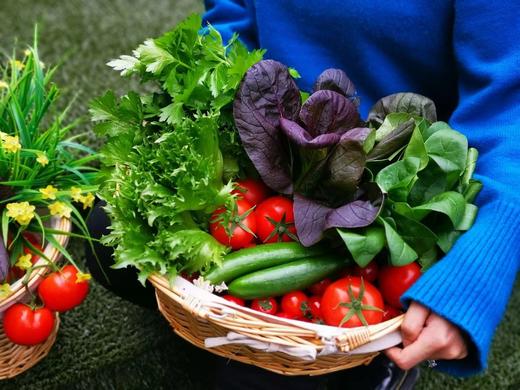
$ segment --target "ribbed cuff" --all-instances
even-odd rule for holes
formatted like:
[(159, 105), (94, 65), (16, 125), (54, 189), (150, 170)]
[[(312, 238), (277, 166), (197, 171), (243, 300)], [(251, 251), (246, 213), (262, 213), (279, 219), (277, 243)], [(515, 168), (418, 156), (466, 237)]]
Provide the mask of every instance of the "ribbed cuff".
[(520, 255), (520, 208), (513, 204), (502, 201), (495, 201), (482, 207), (473, 227), (460, 238), (449, 253), (440, 261), (423, 275), (401, 298), (406, 306), (412, 300), (419, 302), (458, 326), (466, 333), (473, 344), (470, 348), (471, 354), (463, 360), (444, 361), (437, 367), (455, 376), (467, 376), (479, 373), (486, 367), (487, 357), (494, 332), (502, 317), (509, 298), (518, 268)]

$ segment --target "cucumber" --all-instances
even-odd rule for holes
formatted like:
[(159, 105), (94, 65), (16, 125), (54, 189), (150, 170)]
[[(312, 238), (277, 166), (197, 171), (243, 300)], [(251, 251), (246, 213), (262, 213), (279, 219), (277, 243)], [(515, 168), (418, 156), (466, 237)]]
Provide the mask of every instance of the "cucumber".
[(280, 243), (264, 244), (249, 248), (242, 249), (231, 253), (225, 256), (222, 265), (214, 267), (204, 275), (204, 279), (209, 281), (213, 284), (218, 284), (222, 282), (228, 282), (238, 277), (252, 272), (258, 270), (312, 256), (322, 255), (330, 251), (320, 246), (316, 246), (307, 248), (296, 242), (282, 242)]
[(332, 255), (326, 255), (306, 258), (254, 272), (238, 278), (231, 282), (228, 287), (230, 294), (245, 299), (263, 298), (273, 296), (282, 295), (290, 291), (304, 289), (353, 263), (345, 258)]

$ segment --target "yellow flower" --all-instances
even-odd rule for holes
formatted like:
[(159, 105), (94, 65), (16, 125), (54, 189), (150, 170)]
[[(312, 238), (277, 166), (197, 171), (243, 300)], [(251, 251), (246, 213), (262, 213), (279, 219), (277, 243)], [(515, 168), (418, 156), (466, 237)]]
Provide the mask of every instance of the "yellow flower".
[(22, 61), (18, 60), (15, 60), (14, 63), (14, 67), (15, 67), (20, 70), (24, 69), (25, 65)]
[(41, 152), (37, 154), (37, 158), (36, 160), (40, 165), (45, 166), (49, 163), (49, 159), (48, 158), (45, 154), (46, 153)]
[(59, 190), (51, 185), (47, 185), (47, 186), (48, 187), (39, 189), (39, 193), (40, 191), (42, 194), (42, 199), (48, 199), (55, 200), (56, 198), (56, 194), (58, 191)]
[(4, 135), (6, 136), (2, 136), (2, 148), (9, 152), (15, 153), (21, 149), (21, 143), (20, 145), (18, 136), (14, 136)]
[(12, 291), (10, 285), (7, 283), (5, 283), (0, 285), (0, 300), (6, 298), (12, 294)]
[(48, 206), (51, 215), (58, 215), (62, 217), (70, 218), (71, 213), (72, 209), (63, 202), (59, 201), (56, 201)]
[(76, 275), (76, 283), (81, 283), (81, 282), (90, 280), (92, 278), (90, 273), (83, 273), (79, 271), (78, 271)]
[(27, 225), (31, 221), (34, 216), (35, 206), (31, 205), (26, 201), (22, 202), (10, 203), (6, 205), (7, 212), (7, 216), (15, 219), (19, 224), (23, 225)]
[(25, 270), (29, 269), (32, 265), (32, 254), (28, 253), (30, 254), (26, 254), (19, 257), (18, 260), (15, 265), (19, 268), (23, 270)]
[(9, 86), (10, 85), (6, 82), (2, 80), (0, 80), (0, 90), (5, 89), (7, 89)]
[(24, 51), (24, 55), (27, 56), (28, 56), (32, 53), (31, 52), (29, 49), (25, 49)]
[(76, 187), (71, 187), (70, 190), (71, 196), (74, 201), (79, 202), (80, 202), (83, 197), (82, 195), (82, 191), (80, 188)]
[(0, 131), (0, 140), (4, 141), (8, 138), (6, 137), (10, 137), (8, 136), (10, 135), (4, 132)]
[(95, 199), (94, 195), (91, 193), (87, 193), (86, 195), (81, 197), (80, 201), (83, 205), (83, 209), (87, 209), (88, 208), (93, 207), (93, 203)]

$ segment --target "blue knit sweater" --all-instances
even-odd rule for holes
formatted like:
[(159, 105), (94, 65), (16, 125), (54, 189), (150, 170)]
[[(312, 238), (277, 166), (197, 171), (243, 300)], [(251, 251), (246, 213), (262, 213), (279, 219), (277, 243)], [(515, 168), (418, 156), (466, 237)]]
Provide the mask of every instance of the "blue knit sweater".
[(520, 151), (519, 147), (520, 129), (520, 9), (515, 1), (463, 0), (304, 0), (207, 0), (205, 18), (227, 38), (235, 31), (249, 47), (267, 48), (266, 56), (298, 69), (302, 77), (299, 86), (309, 91), (318, 74), (329, 66), (343, 69), (356, 85), (361, 99), (361, 112), (364, 117), (376, 99), (397, 92), (416, 92), (432, 98), (437, 105), (439, 117), (467, 136), (471, 145), (480, 151), (476, 177), (483, 182), (484, 188), (477, 200), (480, 210), (474, 226), (462, 236), (450, 252), (424, 275), (405, 295), (404, 299), (419, 301), (457, 325), (466, 332), (473, 346), (469, 357), (463, 360), (442, 362), (440, 368), (455, 375), (464, 376), (479, 372), (484, 368), (493, 334), (504, 312), (520, 263)]

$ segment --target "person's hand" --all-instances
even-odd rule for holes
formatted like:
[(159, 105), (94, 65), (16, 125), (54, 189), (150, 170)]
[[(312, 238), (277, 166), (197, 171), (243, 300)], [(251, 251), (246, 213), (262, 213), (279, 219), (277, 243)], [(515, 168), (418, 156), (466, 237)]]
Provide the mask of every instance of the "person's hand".
[(407, 370), (422, 362), (427, 360), (444, 359), (448, 360), (465, 358), (468, 354), (467, 347), (463, 336), (459, 328), (443, 318), (432, 312), (427, 308), (416, 302), (412, 302), (408, 310), (405, 315), (401, 328), (403, 343), (403, 348), (395, 347), (389, 349), (385, 351), (386, 356), (403, 370)]

